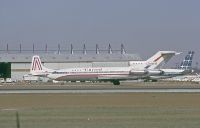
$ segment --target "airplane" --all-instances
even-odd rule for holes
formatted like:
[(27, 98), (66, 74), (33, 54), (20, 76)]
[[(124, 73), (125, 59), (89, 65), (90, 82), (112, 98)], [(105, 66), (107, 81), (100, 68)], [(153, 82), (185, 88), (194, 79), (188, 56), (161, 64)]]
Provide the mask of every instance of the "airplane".
[(160, 69), (162, 68), (158, 69), (164, 72), (162, 73), (164, 74), (153, 76), (154, 75), (148, 76), (149, 77), (148, 80), (158, 81), (156, 80), (160, 79), (164, 79), (171, 78), (179, 76), (182, 76), (191, 72), (192, 70), (192, 62), (194, 54), (194, 51), (189, 51), (187, 55), (186, 55), (184, 59), (181, 63), (180, 67), (177, 68), (179, 69)]
[(57, 70), (51, 69), (46, 68), (41, 62), (40, 57), (36, 55), (32, 57), (32, 62), (30, 70), (30, 74), (34, 76), (47, 77), (53, 80), (60, 81), (110, 81), (115, 85), (119, 85), (121, 80), (131, 80), (145, 77), (151, 75), (159, 75), (163, 74), (163, 71), (156, 69), (155, 71), (154, 68), (158, 67), (162, 64), (160, 63), (165, 63), (174, 56), (180, 54), (180, 53), (173, 51), (158, 51), (156, 54), (149, 59), (145, 61), (131, 61), (129, 62), (129, 66), (125, 67), (91, 67), (73, 68), (61, 69)]

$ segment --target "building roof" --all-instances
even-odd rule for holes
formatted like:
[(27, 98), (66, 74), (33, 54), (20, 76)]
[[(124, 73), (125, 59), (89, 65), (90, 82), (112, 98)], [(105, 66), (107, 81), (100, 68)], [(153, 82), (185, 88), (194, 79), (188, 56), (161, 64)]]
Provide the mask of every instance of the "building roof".
[[(81, 54), (54, 54), (50, 53), (46, 54), (42, 53), (42, 54), (36, 54), (39, 55), (40, 57), (42, 62), (48, 62), (46, 63), (55, 62), (59, 63), (68, 62), (104, 62), (108, 61), (112, 62), (119, 61), (129, 61), (134, 60), (136, 61), (141, 60), (140, 56), (137, 54), (85, 54), (87, 55)], [(0, 56), (0, 62), (6, 62), (23, 63), (30, 63), (32, 59), (32, 55), (37, 55), (32, 53), (33, 54), (28, 53), (28, 54), (21, 53), (13, 54), (5, 53), (1, 53)]]

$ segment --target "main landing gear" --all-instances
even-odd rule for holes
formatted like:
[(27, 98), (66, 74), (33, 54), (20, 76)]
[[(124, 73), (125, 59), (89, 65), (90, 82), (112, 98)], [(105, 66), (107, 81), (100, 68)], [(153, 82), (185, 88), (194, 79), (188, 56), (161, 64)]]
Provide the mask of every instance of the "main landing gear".
[(120, 81), (116, 80), (115, 80), (111, 82), (115, 85), (120, 85)]

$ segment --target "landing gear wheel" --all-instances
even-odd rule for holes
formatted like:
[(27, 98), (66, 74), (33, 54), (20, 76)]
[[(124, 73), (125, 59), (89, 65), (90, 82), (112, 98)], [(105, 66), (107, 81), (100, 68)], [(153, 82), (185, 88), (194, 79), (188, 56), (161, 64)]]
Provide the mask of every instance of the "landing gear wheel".
[(152, 82), (158, 82), (158, 80), (152, 80)]
[(112, 82), (114, 83), (112, 84), (116, 85), (120, 85), (120, 82), (117, 80)]

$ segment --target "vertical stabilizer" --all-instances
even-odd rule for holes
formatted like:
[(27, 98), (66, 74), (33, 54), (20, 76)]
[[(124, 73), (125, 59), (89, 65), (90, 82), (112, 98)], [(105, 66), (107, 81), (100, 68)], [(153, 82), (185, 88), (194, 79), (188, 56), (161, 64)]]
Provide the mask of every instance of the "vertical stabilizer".
[(53, 71), (53, 70), (47, 68), (43, 66), (41, 62), (40, 57), (36, 55), (37, 56), (33, 56), (32, 59), (31, 67), (30, 72), (32, 75), (39, 76), (45, 76), (49, 74), (49, 73)]
[(182, 69), (187, 70), (191, 70), (192, 68), (192, 62), (194, 54), (194, 51), (189, 51), (188, 53), (182, 62), (179, 68)]
[(146, 61), (146, 65), (147, 64), (145, 68), (150, 69), (160, 68), (165, 64), (174, 56), (178, 54), (181, 54), (174, 51), (158, 51), (158, 52)]

